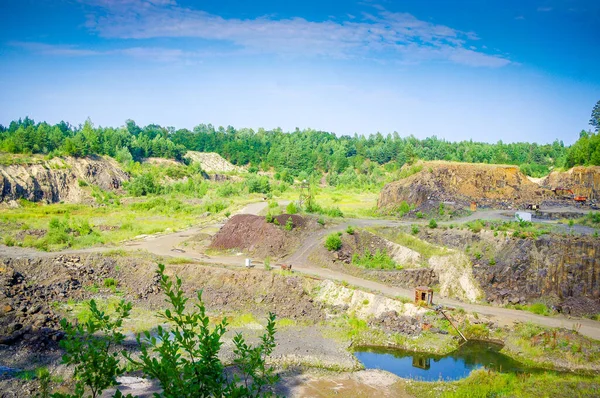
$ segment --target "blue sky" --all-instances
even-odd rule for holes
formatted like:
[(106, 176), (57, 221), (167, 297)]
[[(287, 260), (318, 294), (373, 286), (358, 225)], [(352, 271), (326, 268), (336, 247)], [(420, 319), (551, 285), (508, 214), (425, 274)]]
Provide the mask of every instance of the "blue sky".
[(120, 126), (130, 117), (143, 126), (148, 123), (191, 128), (200, 123), (258, 128), (314, 128), (342, 134), (397, 133), (422, 137), (434, 135), (450, 140), (506, 141), (575, 142), (581, 129), (587, 129), (592, 106), (600, 99), (600, 2), (595, 0), (488, 0), (436, 1), (230, 0), (213, 1), (167, 0), (0, 0), (0, 89), (0, 124), (27, 115), (38, 121), (82, 123), (89, 116), (96, 125)]

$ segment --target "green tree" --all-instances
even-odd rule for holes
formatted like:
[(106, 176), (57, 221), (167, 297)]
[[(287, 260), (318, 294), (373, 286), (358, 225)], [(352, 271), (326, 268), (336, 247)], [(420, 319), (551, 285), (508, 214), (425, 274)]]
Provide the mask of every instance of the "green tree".
[(600, 99), (594, 106), (591, 114), (591, 118), (589, 122), (590, 125), (594, 126), (596, 132), (600, 132)]
[[(174, 282), (165, 273), (165, 265), (159, 264), (160, 285), (171, 308), (160, 312), (159, 316), (168, 323), (168, 328), (159, 327), (155, 336), (147, 332), (136, 337), (140, 350), (139, 358), (134, 359), (129, 351), (118, 352), (117, 347), (123, 343), (125, 337), (121, 332), (123, 320), (129, 316), (132, 305), (123, 301), (118, 305), (115, 316), (111, 317), (100, 311), (92, 299), (88, 304), (90, 315), (86, 322), (74, 325), (64, 319), (60, 322), (67, 335), (60, 343), (67, 353), (63, 356), (63, 363), (75, 366), (75, 394), (53, 393), (54, 398), (82, 398), (88, 390), (93, 398), (102, 394), (105, 389), (116, 385), (116, 378), (125, 372), (121, 359), (121, 354), (132, 364), (138, 367), (146, 376), (159, 381), (162, 392), (156, 397), (269, 397), (274, 395), (269, 388), (279, 380), (273, 368), (268, 366), (266, 360), (275, 348), (275, 315), (270, 313), (264, 334), (256, 345), (249, 345), (239, 332), (233, 339), (235, 372), (230, 377), (219, 357), (223, 336), (226, 332), (227, 319), (212, 327), (199, 291), (194, 307), (186, 306), (188, 300), (184, 295), (181, 278), (176, 277)], [(123, 397), (118, 390), (114, 397)]]
[(289, 214), (296, 214), (298, 211), (298, 209), (295, 203), (296, 202), (291, 201), (286, 207), (286, 212)]
[(159, 264), (159, 272), (161, 288), (167, 297), (166, 301), (173, 308), (161, 311), (158, 315), (170, 325), (169, 330), (159, 326), (156, 335), (152, 336), (149, 332), (136, 336), (140, 349), (140, 359), (135, 361), (128, 353), (127, 358), (134, 364), (140, 367), (145, 375), (159, 381), (163, 390), (162, 396), (171, 398), (186, 397), (246, 397), (273, 396), (266, 388), (276, 382), (278, 378), (273, 369), (266, 365), (266, 359), (272, 352), (275, 347), (275, 314), (269, 314), (266, 331), (256, 346), (250, 346), (239, 332), (233, 339), (235, 357), (234, 362), (241, 374), (229, 379), (225, 372), (225, 368), (218, 355), (222, 345), (221, 339), (226, 332), (227, 320), (223, 320), (212, 328), (202, 298), (202, 292), (198, 292), (197, 299), (193, 310), (185, 310), (188, 299), (184, 296), (181, 279), (177, 276), (174, 283), (164, 272), (164, 265)]
[(92, 398), (98, 397), (106, 389), (117, 384), (116, 378), (125, 372), (125, 368), (120, 365), (120, 353), (114, 349), (124, 341), (125, 337), (121, 332), (123, 320), (129, 316), (133, 304), (121, 301), (117, 307), (115, 316), (111, 317), (99, 309), (95, 301), (91, 299), (87, 304), (90, 315), (87, 321), (74, 325), (70, 323), (65, 319), (61, 319), (61, 326), (65, 333), (65, 338), (59, 343), (65, 351), (62, 360), (63, 364), (74, 365), (75, 394), (53, 394), (53, 398), (78, 398), (84, 396), (86, 389), (90, 392)]

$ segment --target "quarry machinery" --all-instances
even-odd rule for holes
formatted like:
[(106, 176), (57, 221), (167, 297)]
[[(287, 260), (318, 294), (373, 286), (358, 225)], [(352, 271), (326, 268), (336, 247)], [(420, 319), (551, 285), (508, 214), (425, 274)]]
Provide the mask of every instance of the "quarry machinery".
[(557, 187), (551, 190), (557, 195), (565, 199), (571, 199), (578, 203), (583, 204), (585, 204), (587, 200), (587, 196), (575, 195), (574, 192), (570, 189), (562, 187)]

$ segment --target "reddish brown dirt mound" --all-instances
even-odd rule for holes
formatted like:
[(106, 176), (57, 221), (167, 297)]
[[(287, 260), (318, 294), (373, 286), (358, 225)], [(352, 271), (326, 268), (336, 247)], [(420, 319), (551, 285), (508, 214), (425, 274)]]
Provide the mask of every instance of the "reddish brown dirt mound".
[[(266, 222), (265, 217), (241, 214), (233, 216), (221, 229), (214, 237), (212, 242), (209, 248), (219, 250), (239, 250), (259, 256), (270, 256), (278, 258), (283, 257), (296, 245), (299, 231), (306, 225), (306, 221), (303, 217), (296, 215), (283, 214), (276, 217), (276, 219), (280, 225)], [(291, 231), (286, 231), (284, 227), (287, 221), (291, 216), (294, 227)]]
[(295, 228), (301, 228), (305, 226), (306, 224), (305, 219), (298, 215), (282, 214), (275, 217), (280, 225), (285, 226), (289, 218), (292, 218), (293, 226)]

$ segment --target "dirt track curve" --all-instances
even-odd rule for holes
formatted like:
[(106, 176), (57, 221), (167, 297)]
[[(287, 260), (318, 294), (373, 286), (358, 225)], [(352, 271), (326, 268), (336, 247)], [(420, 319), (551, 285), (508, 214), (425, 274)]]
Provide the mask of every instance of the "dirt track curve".
[[(410, 289), (394, 287), (381, 283), (364, 279), (310, 264), (308, 256), (323, 240), (324, 236), (332, 232), (345, 230), (348, 225), (357, 227), (410, 225), (412, 222), (372, 219), (348, 219), (312, 235), (302, 243), (294, 253), (286, 258), (285, 262), (292, 264), (295, 271), (321, 278), (347, 282), (352, 285), (392, 297), (402, 296), (411, 298), (413, 293)], [(501, 325), (507, 325), (516, 322), (532, 322), (543, 326), (573, 329), (580, 327), (579, 332), (586, 336), (600, 340), (600, 322), (581, 318), (568, 318), (564, 316), (542, 316), (523, 311), (514, 310), (486, 305), (465, 303), (457, 300), (438, 297), (435, 303), (455, 307), (461, 307), (467, 311), (479, 313), (493, 318)], [(125, 243), (121, 248), (126, 250), (141, 249), (160, 256), (182, 257), (189, 258), (208, 264), (217, 264), (244, 267), (244, 259), (238, 256), (210, 256), (179, 246), (192, 236), (207, 228), (221, 227), (221, 223), (209, 226), (199, 227), (174, 233), (151, 236)], [(47, 253), (26, 249), (19, 249), (0, 246), (0, 255), (27, 256), (53, 256), (58, 253)], [(251, 203), (237, 214), (258, 214), (267, 207), (267, 202)], [(477, 212), (478, 216), (471, 215), (467, 219), (498, 219), (507, 218), (497, 211)], [(100, 247), (75, 251), (67, 251), (62, 253), (100, 252), (113, 249)], [(581, 233), (589, 232), (582, 229)]]

